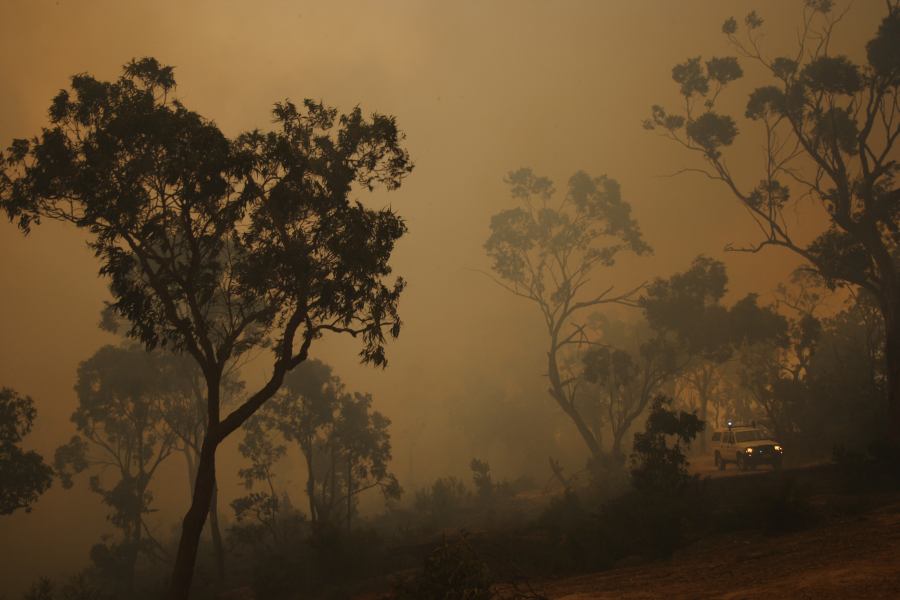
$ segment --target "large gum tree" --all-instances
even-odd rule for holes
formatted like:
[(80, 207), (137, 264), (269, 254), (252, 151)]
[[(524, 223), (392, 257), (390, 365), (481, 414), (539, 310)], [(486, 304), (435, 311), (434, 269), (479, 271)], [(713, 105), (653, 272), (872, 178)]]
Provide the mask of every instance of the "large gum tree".
[[(659, 132), (702, 159), (704, 167), (684, 169), (701, 173), (726, 187), (759, 226), (760, 239), (751, 245), (734, 249), (755, 253), (771, 246), (788, 250), (803, 258), (809, 266), (833, 285), (843, 285), (862, 290), (876, 300), (885, 325), (885, 351), (888, 395), (889, 435), (900, 443), (900, 333), (900, 191), (897, 187), (898, 158), (897, 141), (900, 136), (900, 1), (886, 0), (883, 20), (864, 50), (866, 62), (860, 65), (833, 50), (833, 35), (845, 12), (836, 11), (833, 0), (804, 0), (797, 49), (789, 56), (768, 56), (762, 47), (764, 20), (753, 11), (740, 24), (732, 17), (723, 24), (723, 32), (742, 59), (758, 68), (761, 86), (749, 93), (744, 114), (746, 126), (757, 130), (761, 139), (761, 159), (753, 180), (743, 181), (727, 158), (729, 149), (739, 136), (738, 120), (720, 110), (722, 93), (745, 73), (737, 57), (693, 58), (673, 67), (672, 75), (683, 98), (682, 108), (673, 112), (655, 105), (645, 127)], [(811, 202), (821, 208), (827, 224), (810, 242), (803, 241), (790, 224)]]
[[(0, 205), (25, 233), (46, 218), (66, 222), (90, 234), (89, 244), (100, 263), (100, 275), (109, 277), (113, 310), (129, 323), (129, 334), (149, 348), (163, 345), (192, 356), (203, 373), (207, 398), (207, 424), (200, 450), (191, 505), (184, 518), (171, 583), (171, 599), (189, 596), (198, 545), (215, 485), (215, 449), (277, 392), (286, 374), (307, 358), (312, 342), (327, 332), (347, 333), (361, 339), (361, 360), (384, 366), (386, 336), (399, 334), (398, 300), (404, 285), (401, 279), (390, 281), (389, 260), (396, 242), (406, 231), (403, 220), (390, 209), (372, 210), (350, 199), (352, 190), (397, 189), (412, 167), (393, 117), (376, 114), (367, 119), (358, 108), (346, 114), (309, 100), (299, 107), (288, 101), (274, 105), (274, 131), (251, 131), (229, 139), (214, 123), (187, 108), (174, 97), (174, 70), (149, 57), (126, 64), (122, 77), (109, 83), (81, 73), (51, 101), (48, 126), (32, 139), (16, 139), (2, 155)], [(221, 411), (222, 377), (228, 366), (254, 348), (269, 348), (272, 361), (268, 378), (228, 413)]]
[(640, 255), (651, 252), (631, 214), (631, 206), (622, 196), (618, 182), (605, 176), (593, 177), (579, 171), (569, 179), (566, 193), (558, 196), (551, 181), (524, 168), (510, 173), (506, 180), (518, 205), (495, 214), (490, 221), (490, 236), (483, 246), (492, 261), (493, 280), (509, 292), (534, 304), (539, 310), (541, 321), (548, 334), (547, 361), (548, 393), (575, 426), (594, 459), (603, 455), (600, 427), (591, 425), (591, 420), (579, 403), (579, 387), (582, 382), (581, 373), (568, 373), (564, 362), (566, 350), (591, 346), (585, 321), (589, 312), (608, 304), (636, 305), (636, 295), (641, 286), (616, 294), (613, 285), (598, 284), (597, 277), (603, 267), (612, 267), (621, 252), (631, 252)]

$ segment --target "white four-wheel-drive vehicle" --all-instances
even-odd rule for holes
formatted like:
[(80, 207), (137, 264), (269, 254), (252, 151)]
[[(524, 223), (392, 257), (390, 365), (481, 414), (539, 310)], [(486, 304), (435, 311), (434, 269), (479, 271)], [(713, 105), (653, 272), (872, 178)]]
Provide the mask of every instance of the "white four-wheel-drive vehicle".
[(714, 454), (715, 465), (721, 470), (725, 470), (727, 463), (734, 463), (743, 471), (761, 464), (769, 464), (775, 469), (781, 468), (784, 449), (780, 443), (774, 440), (761, 428), (754, 426), (741, 426), (736, 425), (714, 430), (711, 443)]

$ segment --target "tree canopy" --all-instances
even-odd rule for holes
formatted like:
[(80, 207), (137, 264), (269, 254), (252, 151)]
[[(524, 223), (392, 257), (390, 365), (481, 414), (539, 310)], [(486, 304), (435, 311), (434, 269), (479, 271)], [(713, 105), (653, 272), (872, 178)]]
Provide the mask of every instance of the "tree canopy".
[[(403, 220), (389, 208), (374, 210), (349, 197), (355, 190), (396, 189), (413, 168), (393, 117), (375, 114), (367, 118), (358, 107), (347, 113), (307, 99), (299, 106), (288, 100), (273, 105), (274, 131), (249, 131), (230, 139), (212, 121), (190, 110), (175, 97), (174, 69), (148, 57), (128, 63), (119, 78), (109, 83), (81, 73), (50, 102), (49, 126), (30, 139), (15, 139), (0, 159), (0, 206), (25, 233), (44, 219), (64, 221), (84, 230), (113, 293), (112, 310), (129, 322), (129, 334), (150, 349), (162, 344), (192, 355), (207, 383), (207, 425), (191, 509), (187, 514), (173, 581), (173, 598), (187, 596), (198, 542), (215, 484), (214, 449), (277, 391), (286, 373), (306, 359), (312, 342), (326, 332), (348, 333), (360, 339), (362, 361), (385, 366), (385, 337), (399, 335), (398, 301), (405, 283), (399, 277), (391, 282), (389, 260), (396, 241), (407, 231)], [(271, 348), (273, 361), (270, 378), (227, 415), (221, 415), (220, 384), (226, 366), (252, 348)]]
[(33, 505), (38, 499), (52, 484), (53, 470), (45, 464), (42, 456), (33, 450), (24, 450), (21, 446), (22, 439), (30, 433), (37, 413), (32, 397), (20, 395), (12, 389), (3, 387), (0, 391), (0, 515), (9, 515), (19, 509), (29, 513)]
[[(858, 64), (845, 55), (831, 53), (833, 35), (843, 16), (831, 1), (805, 0), (796, 51), (788, 56), (768, 56), (762, 47), (764, 20), (755, 10), (740, 23), (731, 17), (721, 29), (740, 57), (763, 69), (763, 79), (747, 98), (744, 117), (747, 128), (756, 127), (762, 138), (762, 156), (755, 181), (742, 181), (727, 159), (729, 149), (741, 135), (737, 118), (722, 111), (718, 100), (732, 82), (745, 76), (738, 57), (691, 58), (673, 68), (671, 77), (679, 87), (684, 109), (673, 112), (655, 104), (645, 125), (701, 157), (706, 166), (686, 168), (723, 184), (746, 209), (759, 229), (758, 241), (730, 248), (753, 253), (770, 246), (788, 249), (801, 257), (833, 286), (842, 284), (861, 289), (875, 297), (886, 324), (885, 352), (892, 422), (889, 434), (896, 437), (900, 420), (900, 192), (896, 183), (898, 168), (896, 145), (900, 132), (900, 59), (900, 5), (894, 0), (886, 2), (886, 13), (874, 37), (865, 46), (866, 63)], [(806, 199), (812, 199), (827, 217), (827, 225), (809, 242), (799, 240), (788, 216)]]

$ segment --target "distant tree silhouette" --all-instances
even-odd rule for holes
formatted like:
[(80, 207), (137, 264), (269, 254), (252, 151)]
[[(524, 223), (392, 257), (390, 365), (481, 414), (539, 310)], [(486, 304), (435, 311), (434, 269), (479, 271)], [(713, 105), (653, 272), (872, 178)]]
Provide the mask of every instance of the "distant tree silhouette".
[(78, 405), (71, 418), (78, 431), (77, 435), (55, 452), (55, 467), (65, 488), (73, 486), (73, 476), (87, 470), (91, 470), (90, 487), (111, 510), (109, 519), (122, 533), (121, 540), (112, 544), (97, 544), (91, 552), (94, 563), (113, 578), (120, 581), (124, 593), (134, 593), (136, 564), (140, 555), (159, 556), (162, 548), (151, 535), (144, 518), (151, 512), (152, 495), (150, 484), (159, 467), (175, 450), (176, 437), (163, 420), (165, 385), (156, 357), (137, 345), (127, 348), (105, 346), (79, 365), (76, 386)]
[(32, 506), (38, 499), (52, 484), (53, 470), (45, 464), (41, 455), (34, 451), (24, 451), (20, 445), (23, 439), (31, 431), (37, 412), (30, 396), (22, 396), (10, 388), (1, 388), (0, 393), (0, 515), (8, 515), (20, 509), (30, 513)]
[[(202, 443), (206, 433), (207, 419), (206, 392), (203, 374), (196, 362), (189, 356), (160, 349), (154, 351), (153, 359), (158, 370), (161, 416), (166, 426), (176, 437), (175, 450), (183, 455), (186, 463), (190, 494), (193, 494)], [(214, 486), (209, 515), (210, 534), (215, 554), (218, 582), (223, 582), (225, 575), (225, 550), (218, 518), (218, 486)], [(235, 373), (237, 364), (233, 363), (226, 368), (222, 378), (223, 406), (228, 406), (243, 392), (244, 384)], [(101, 313), (101, 329), (116, 334), (125, 334), (126, 324), (107, 306)]]
[(638, 323), (626, 329), (629, 345), (625, 346), (622, 339), (611, 339), (611, 335), (604, 333), (600, 339), (605, 345), (591, 346), (582, 354), (583, 378), (594, 387), (586, 391), (596, 398), (600, 421), (609, 425), (611, 436), (610, 456), (619, 465), (624, 465), (625, 459), (623, 444), (626, 435), (636, 420), (641, 416), (665, 383), (683, 370), (685, 359), (679, 354), (677, 346), (650, 329), (643, 323)]
[[(397, 479), (388, 469), (392, 457), (389, 428), (391, 421), (377, 411), (372, 411), (372, 398), (370, 394), (348, 393), (340, 380), (325, 363), (312, 359), (299, 366), (286, 377), (284, 386), (259, 415), (259, 424), (248, 431), (245, 446), (249, 448), (252, 437), (267, 436), (266, 432), (279, 431), (284, 440), (298, 445), (305, 460), (307, 471), (306, 491), (311, 521), (338, 524), (342, 519), (346, 527), (350, 528), (358, 496), (368, 490), (377, 488), (388, 498), (397, 498), (402, 493)], [(252, 447), (262, 446), (262, 442), (254, 440)]]
[[(733, 358), (736, 351), (743, 346), (770, 343), (781, 347), (786, 343), (787, 321), (770, 308), (759, 306), (757, 295), (752, 293), (740, 299), (730, 307), (723, 304), (728, 278), (723, 262), (700, 255), (693, 261), (689, 269), (666, 278), (658, 278), (649, 284), (640, 302), (650, 326), (665, 340), (675, 345), (686, 358), (681, 367), (681, 377), (696, 391), (699, 405), (699, 418), (706, 423), (708, 419), (708, 409), (724, 364)], [(706, 449), (705, 436), (700, 436), (701, 451)]]
[(273, 545), (278, 543), (282, 535), (280, 523), (282, 503), (279, 494), (275, 488), (275, 466), (286, 453), (286, 446), (273, 440), (273, 436), (267, 433), (266, 420), (258, 413), (247, 421), (244, 427), (245, 435), (239, 446), (239, 450), (244, 457), (250, 460), (250, 466), (240, 469), (238, 473), (248, 494), (232, 501), (231, 506), (241, 527), (236, 527), (234, 532), (239, 538), (265, 544), (269, 539)]
[(792, 405), (796, 399), (798, 388), (804, 387), (822, 336), (822, 322), (810, 313), (794, 318), (787, 319), (783, 339), (772, 339), (765, 343), (749, 345), (737, 351), (737, 376), (742, 387), (748, 391), (753, 400), (763, 411), (769, 424), (776, 434), (776, 439), (788, 441), (798, 431), (800, 423)]
[(810, 313), (801, 313), (789, 321), (788, 345), (761, 344), (740, 354), (738, 377), (762, 410), (778, 438), (795, 447), (798, 453), (808, 452), (815, 456), (827, 455), (837, 447), (850, 452), (866, 451), (879, 436), (878, 429), (884, 417), (883, 404), (887, 382), (884, 366), (884, 324), (876, 304), (868, 294), (848, 298), (844, 309), (833, 315), (817, 317)]
[(473, 458), (470, 463), (470, 469), (473, 475), (473, 480), (477, 496), (482, 500), (490, 499), (497, 487), (492, 478), (490, 464), (477, 458)]
[(630, 251), (640, 255), (652, 251), (645, 242), (616, 181), (606, 177), (593, 178), (581, 171), (569, 178), (567, 194), (556, 200), (553, 184), (549, 179), (535, 175), (529, 168), (509, 173), (507, 180), (513, 197), (521, 206), (502, 211), (491, 218), (491, 233), (485, 245), (498, 284), (511, 293), (536, 304), (549, 336), (547, 356), (550, 395), (574, 424), (593, 457), (602, 454), (599, 430), (595, 430), (579, 409), (577, 398), (580, 374), (565, 375), (561, 363), (562, 354), (568, 348), (585, 344), (587, 340), (584, 326), (576, 321), (578, 316), (603, 304), (633, 304), (638, 288), (615, 295), (613, 285), (597, 293), (597, 287), (588, 287), (600, 268), (613, 266), (620, 252)]
[(309, 515), (311, 522), (318, 522), (320, 509), (325, 510), (321, 498), (329, 486), (319, 481), (318, 474), (322, 469), (317, 466), (317, 457), (325, 444), (329, 432), (332, 428), (341, 386), (339, 379), (333, 374), (330, 366), (313, 358), (300, 365), (287, 376), (282, 389), (266, 410), (265, 418), (270, 427), (280, 432), (284, 439), (298, 445), (304, 458), (307, 474), (305, 489), (308, 505)]
[(469, 493), (464, 483), (454, 476), (437, 478), (431, 485), (416, 492), (414, 502), (415, 508), (426, 518), (426, 526), (435, 529), (445, 526), (466, 504), (469, 499)]
[[(277, 392), (286, 373), (306, 359), (312, 342), (326, 332), (347, 333), (362, 340), (361, 360), (377, 365), (385, 365), (385, 335), (399, 335), (400, 321), (397, 308), (404, 281), (386, 282), (393, 246), (407, 228), (391, 209), (373, 210), (349, 200), (352, 189), (372, 190), (378, 184), (394, 190), (413, 168), (393, 118), (377, 114), (367, 119), (358, 108), (346, 114), (310, 100), (299, 107), (287, 100), (274, 106), (275, 130), (266, 133), (254, 130), (229, 140), (214, 123), (191, 111), (174, 97), (174, 70), (149, 57), (130, 62), (116, 81), (104, 82), (85, 74), (73, 76), (70, 89), (59, 92), (50, 105), (50, 125), (31, 140), (15, 140), (3, 156), (0, 205), (25, 233), (44, 219), (62, 220), (90, 233), (90, 245), (101, 263), (100, 274), (110, 278), (114, 311), (130, 323), (129, 334), (151, 349), (161, 344), (191, 355), (204, 375), (207, 403), (207, 426), (200, 452), (191, 507), (185, 516), (171, 584), (171, 599), (188, 598), (199, 541), (215, 487), (215, 453), (219, 444)], [(270, 377), (227, 415), (221, 412), (222, 375), (230, 363), (254, 348), (270, 348), (273, 358)]]
[(337, 450), (332, 454), (335, 458), (332, 467), (336, 470), (339, 466), (343, 468), (345, 485), (346, 527), (350, 529), (359, 495), (371, 489), (379, 489), (386, 499), (397, 499), (402, 495), (402, 489), (395, 475), (388, 470), (392, 454), (389, 428), (391, 421), (380, 412), (372, 410), (373, 397), (370, 393), (344, 394), (341, 398), (331, 443)]
[[(886, 0), (886, 14), (874, 37), (866, 44), (866, 65), (856, 65), (848, 57), (831, 53), (833, 32), (845, 13), (835, 13), (832, 0), (805, 0), (797, 50), (792, 56), (767, 57), (761, 47), (763, 20), (755, 11), (745, 17), (742, 28), (733, 17), (724, 23), (723, 32), (741, 55), (762, 68), (769, 82), (749, 93), (744, 117), (762, 131), (762, 164), (753, 182), (741, 182), (726, 159), (727, 149), (739, 137), (736, 119), (719, 111), (717, 101), (727, 86), (744, 75), (736, 57), (712, 58), (704, 63), (698, 56), (674, 67), (672, 75), (684, 99), (684, 109), (673, 113), (655, 105), (645, 127), (656, 130), (705, 160), (706, 168), (688, 168), (720, 183), (744, 206), (760, 229), (759, 243), (734, 249), (754, 253), (770, 246), (784, 248), (803, 258), (808, 265), (833, 285), (847, 285), (874, 296), (885, 323), (885, 356), (888, 377), (889, 435), (900, 444), (900, 237), (900, 191), (897, 187), (897, 141), (900, 136), (900, 2)], [(798, 240), (789, 227), (787, 215), (808, 198), (821, 208), (829, 223), (809, 244)]]

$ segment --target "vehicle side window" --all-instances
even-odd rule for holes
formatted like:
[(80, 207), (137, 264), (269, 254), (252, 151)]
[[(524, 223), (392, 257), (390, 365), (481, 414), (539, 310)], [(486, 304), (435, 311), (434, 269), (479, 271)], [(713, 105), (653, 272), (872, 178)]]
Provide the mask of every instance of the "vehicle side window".
[(721, 432), (715, 432), (712, 437), (712, 441), (714, 442), (718, 442), (720, 441), (722, 436)]

